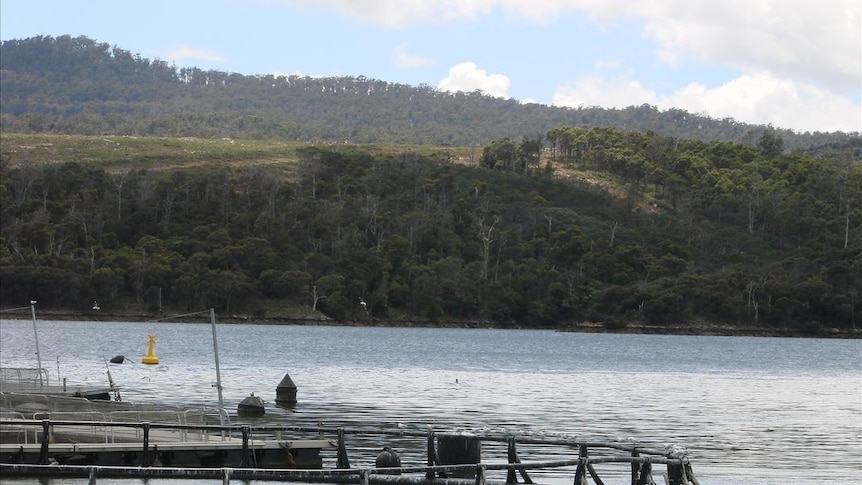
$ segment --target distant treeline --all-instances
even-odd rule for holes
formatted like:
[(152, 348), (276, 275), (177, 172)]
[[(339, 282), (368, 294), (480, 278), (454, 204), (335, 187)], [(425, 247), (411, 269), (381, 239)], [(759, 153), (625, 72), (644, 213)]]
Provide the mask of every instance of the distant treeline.
[(551, 129), (562, 126), (604, 126), (639, 132), (649, 131), (677, 138), (754, 144), (768, 130), (783, 138), (786, 149), (815, 154), (856, 149), (858, 158), (862, 144), (858, 133), (798, 133), (766, 126), (748, 125), (728, 118), (716, 119), (673, 109), (662, 112), (649, 104), (617, 110), (597, 107), (558, 108), (491, 97), (480, 92), (447, 93), (426, 85), (416, 87), (362, 77), (315, 78), (294, 76), (246, 75), (194, 68), (177, 68), (159, 59), (149, 60), (124, 49), (81, 36), (38, 37), (4, 41), (0, 47), (0, 125), (4, 132), (107, 135), (222, 137), (363, 143), (426, 144), (482, 147), (499, 138), (541, 137)]
[[(536, 148), (537, 138), (500, 138), (483, 147), (480, 167), (463, 166), (441, 157), (401, 153), (382, 154), (346, 145), (298, 148), (299, 167), (271, 164), (245, 168), (220, 165), (164, 170), (107, 171), (95, 161), (77, 160), (73, 149), (59, 154), (55, 164), (32, 164), (4, 147), (0, 176), (0, 296), (5, 306), (36, 299), (48, 308), (81, 308), (96, 298), (103, 307), (135, 306), (150, 310), (215, 308), (220, 312), (266, 316), (281, 304), (304, 305), (340, 321), (402, 319), (485, 321), (500, 325), (547, 327), (590, 321), (614, 328), (637, 322), (649, 325), (705, 321), (744, 326), (787, 327), (816, 333), (827, 327), (854, 328), (862, 314), (862, 168), (849, 153), (828, 157), (787, 154), (781, 138), (767, 132), (752, 144), (693, 141), (608, 128), (557, 127), (540, 137), (551, 149)], [(567, 171), (603, 177), (561, 176)]]

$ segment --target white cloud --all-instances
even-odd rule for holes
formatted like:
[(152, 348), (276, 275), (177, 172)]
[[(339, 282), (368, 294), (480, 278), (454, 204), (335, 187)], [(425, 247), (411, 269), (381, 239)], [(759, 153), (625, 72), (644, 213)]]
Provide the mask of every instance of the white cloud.
[(643, 104), (655, 105), (657, 99), (656, 94), (645, 88), (637, 81), (615, 79), (609, 80), (596, 76), (583, 77), (576, 83), (561, 87), (554, 93), (553, 104), (558, 106), (577, 107), (582, 106), (616, 107), (621, 108), (629, 106), (639, 106)]
[(508, 98), (508, 90), (511, 82), (507, 76), (500, 74), (489, 74), (484, 70), (478, 68), (474, 62), (462, 62), (450, 68), (448, 72), (448, 76), (438, 83), (438, 89), (445, 91), (456, 92), (460, 91), (469, 92), (477, 90), (481, 90), (486, 94), (496, 97)]
[(844, 92), (862, 89), (862, 4), (857, 0), (823, 0), (816, 2), (805, 0), (762, 0), (754, 3), (749, 0), (727, 0), (708, 2), (692, 2), (685, 0), (672, 0), (661, 2), (642, 2), (639, 14), (646, 22), (644, 34), (658, 41), (661, 46), (659, 57), (677, 59), (685, 57), (707, 62), (733, 66), (744, 72), (768, 70), (776, 76), (807, 80)]
[(700, 83), (693, 83), (664, 97), (634, 81), (586, 77), (575, 83), (560, 87), (554, 95), (553, 105), (573, 107), (584, 106), (596, 106), (620, 108), (650, 104), (662, 109), (678, 108), (695, 113), (703, 113), (715, 118), (732, 118), (741, 122), (760, 124), (772, 124), (777, 127), (793, 129), (797, 131), (831, 131), (862, 132), (862, 105), (810, 85), (776, 77), (764, 71), (759, 73), (741, 76), (715, 88), (710, 88)]
[(408, 69), (412, 68), (433, 66), (436, 65), (436, 61), (430, 58), (411, 55), (407, 53), (407, 44), (402, 44), (395, 48), (393, 52), (393, 61), (396, 66), (403, 69)]
[[(666, 109), (672, 107), (753, 123), (768, 123), (804, 131), (862, 131), (860, 101), (862, 78), (862, 2), (855, 0), (652, 0), (637, 2), (628, 0), (362, 0), (278, 0), (282, 2), (331, 9), (376, 25), (392, 28), (480, 19), (499, 11), (515, 22), (565, 22), (569, 15), (585, 15), (599, 26), (639, 27), (644, 45), (652, 48), (654, 57), (643, 62), (691, 71), (693, 65), (705, 67), (703, 74), (667, 88), (666, 80), (603, 79), (582, 74), (579, 82), (557, 89), (553, 103), (560, 105), (628, 106), (649, 103)], [(489, 75), (471, 63), (455, 65), (437, 87), (448, 90), (481, 90), (497, 96), (508, 96), (509, 78), (501, 75)], [(592, 65), (595, 72), (639, 72), (639, 65), (613, 63), (617, 53)], [(708, 78), (716, 71), (734, 72), (735, 79)], [(630, 52), (643, 46), (622, 46)]]
[(402, 28), (414, 25), (474, 17), (487, 12), (496, 4), (497, 0), (364, 0), (360, 1), (352, 0), (279, 0), (283, 3), (298, 5), (328, 8), (338, 11), (346, 15), (358, 18), (364, 21), (391, 28)]
[(621, 69), (621, 64), (619, 60), (613, 59), (599, 59), (595, 64), (595, 68), (602, 70), (612, 70)]
[(211, 50), (199, 49), (187, 46), (182, 46), (172, 50), (167, 54), (167, 58), (177, 63), (181, 64), (185, 61), (203, 60), (213, 62), (223, 62), (225, 59), (220, 55)]
[(330, 8), (372, 23), (392, 28), (403, 28), (416, 25), (482, 17), (497, 9), (512, 17), (542, 22), (570, 12), (584, 12), (599, 23), (636, 19), (643, 21), (643, 35), (658, 42), (656, 58), (672, 65), (688, 59), (734, 67), (743, 72), (767, 70), (780, 77), (803, 79), (857, 97), (862, 88), (862, 4), (857, 0), (674, 0), (633, 2), (629, 0), (362, 0), (279, 0), (285, 3)]
[(674, 106), (693, 112), (705, 112), (715, 118), (731, 117), (738, 120), (753, 123), (772, 124), (778, 127), (792, 128), (798, 131), (831, 131), (862, 132), (862, 105), (811, 85), (787, 79), (778, 78), (766, 72), (760, 72), (741, 76), (716, 88), (711, 89), (699, 84), (691, 84), (661, 102), (667, 107)]

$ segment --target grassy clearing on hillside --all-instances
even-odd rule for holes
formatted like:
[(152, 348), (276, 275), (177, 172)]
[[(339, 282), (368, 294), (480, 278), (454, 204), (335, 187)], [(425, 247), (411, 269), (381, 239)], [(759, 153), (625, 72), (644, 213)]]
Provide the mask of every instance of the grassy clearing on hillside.
[[(253, 140), (226, 138), (214, 139), (186, 137), (174, 138), (166, 137), (98, 136), (3, 133), (0, 137), (0, 156), (7, 167), (75, 162), (94, 165), (114, 174), (143, 169), (155, 171), (186, 170), (217, 166), (240, 167), (264, 167), (277, 168), (281, 176), (293, 174), (300, 159), (300, 149), (316, 147), (337, 151), (365, 152), (373, 156), (402, 156), (411, 155), (434, 156), (439, 159), (447, 159), (453, 163), (475, 166), (481, 162), (482, 148), (426, 145), (361, 145), (301, 142), (277, 140)], [(599, 187), (616, 198), (623, 197), (625, 189), (612, 177), (607, 174), (585, 170), (550, 160), (547, 153), (543, 153), (540, 166), (552, 163), (554, 178), (580, 181)], [(650, 210), (649, 198), (645, 197), (638, 205)]]
[(217, 139), (114, 136), (47, 135), (43, 134), (13, 134), (3, 133), (0, 139), (0, 153), (3, 163), (13, 167), (29, 164), (48, 164), (73, 162), (93, 164), (112, 172), (121, 172), (133, 169), (166, 170), (192, 168), (210, 165), (251, 166), (280, 164), (295, 165), (299, 159), (298, 150), (314, 146), (321, 146), (331, 150), (361, 150), (374, 155), (443, 154), (454, 160), (470, 160), (470, 148), (409, 145), (363, 145), (321, 144), (276, 140), (241, 140), (226, 138)]

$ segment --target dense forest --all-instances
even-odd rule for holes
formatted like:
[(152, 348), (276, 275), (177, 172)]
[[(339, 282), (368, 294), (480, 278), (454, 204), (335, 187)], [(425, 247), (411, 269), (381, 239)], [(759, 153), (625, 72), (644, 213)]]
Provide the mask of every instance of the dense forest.
[(553, 108), (469, 93), (447, 93), (356, 77), (321, 79), (243, 75), (174, 67), (81, 37), (60, 36), (3, 42), (0, 62), (0, 300), (5, 308), (38, 299), (40, 308), (86, 312), (96, 299), (105, 313), (166, 314), (212, 307), (222, 314), (279, 320), (306, 314), (341, 322), (492, 325), (504, 327), (633, 329), (696, 328), (706, 325), (810, 335), (854, 334), (862, 313), (862, 142), (858, 134), (797, 133), (641, 106), (623, 110)]
[(614, 110), (598, 107), (560, 108), (496, 98), (477, 92), (444, 93), (426, 85), (415, 87), (362, 77), (317, 78), (294, 76), (250, 75), (172, 66), (161, 60), (149, 60), (124, 49), (81, 36), (40, 36), (26, 39), (4, 41), (0, 47), (0, 125), (4, 132), (106, 135), (222, 137), (363, 143), (429, 144), (482, 147), (499, 138), (542, 137), (549, 130), (563, 126), (603, 126), (638, 132), (653, 132), (682, 139), (756, 143), (763, 131), (773, 131), (784, 140), (785, 149), (804, 150), (811, 155), (850, 148), (862, 152), (859, 134), (829, 133), (798, 133), (773, 127), (750, 125), (730, 119), (714, 119), (677, 110), (660, 111), (649, 104)]
[[(208, 308), (265, 318), (290, 304), (316, 310), (337, 321), (453, 321), (524, 327), (555, 327), (595, 322), (616, 330), (630, 325), (659, 326), (711, 322), (729, 326), (771, 328), (815, 334), (854, 329), (860, 316), (862, 280), (862, 166), (849, 158), (781, 154), (781, 139), (766, 135), (755, 145), (693, 141), (607, 128), (564, 127), (545, 134), (551, 148), (536, 148), (540, 140), (502, 138), (484, 147), (475, 165), (457, 163), (450, 151), (421, 153), (352, 145), (306, 145), (279, 149), (280, 162), (260, 143), (238, 151), (236, 140), (213, 140), (209, 149), (224, 156), (203, 167), (190, 158), (203, 146), (199, 140), (152, 139), (153, 145), (171, 145), (177, 156), (163, 156), (164, 167), (135, 138), (4, 135), (2, 150), (0, 292), (4, 305), (36, 298), (46, 307), (85, 309), (95, 299), (105, 308), (140, 308), (153, 313)], [(92, 159), (86, 144), (107, 146), (123, 157), (120, 165)], [(181, 168), (184, 152), (191, 160)]]

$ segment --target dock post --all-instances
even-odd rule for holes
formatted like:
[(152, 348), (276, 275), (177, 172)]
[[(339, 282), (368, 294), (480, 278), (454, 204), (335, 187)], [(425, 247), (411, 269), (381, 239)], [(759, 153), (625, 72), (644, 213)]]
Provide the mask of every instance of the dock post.
[[(652, 464), (648, 461), (643, 463), (639, 467), (637, 480), (632, 482), (635, 485), (655, 485), (655, 482), (652, 476)], [(633, 463), (633, 468), (635, 465)]]
[(667, 463), (667, 469), (668, 483), (671, 485), (688, 485), (691, 483), (696, 483), (690, 480), (686, 471), (686, 467), (684, 463), (680, 462), (679, 464), (675, 464)]
[(48, 419), (42, 419), (42, 436), (40, 452), (38, 464), (45, 465), (49, 463), (48, 457), (49, 447), (50, 427), (50, 423)]
[(667, 463), (667, 470), (669, 485), (688, 485), (691, 483), (688, 478), (685, 466), (685, 453), (675, 452), (667, 453), (667, 459), (676, 459), (679, 463)]
[(588, 464), (587, 459), (588, 453), (586, 445), (580, 443), (579, 448), (579, 460), (578, 464), (576, 468), (576, 472), (574, 480), (574, 485), (588, 485), (587, 476), (587, 466)]
[[(444, 434), (437, 437), (436, 460), (439, 465), (468, 465), (481, 463), (481, 439), (470, 433), (456, 433), (454, 434)], [(475, 478), (475, 470), (471, 468), (454, 468), (446, 472), (445, 478)]]
[[(508, 461), (510, 464), (521, 463), (517, 455), (515, 440), (515, 436), (510, 436), (508, 439)], [(515, 469), (508, 469), (506, 484), (517, 484), (518, 481)], [(525, 469), (520, 469), (519, 471), (523, 479), (525, 484), (533, 484), (533, 482)]]
[[(435, 466), (439, 460), (436, 459), (435, 434), (433, 430), (429, 429), (427, 439), (427, 465), (431, 467)], [(426, 473), (426, 479), (430, 480), (434, 480), (436, 474), (434, 470), (428, 470)]]
[(486, 485), (486, 467), (483, 465), (479, 465), (476, 470), (475, 485)]
[(669, 485), (683, 485), (682, 479), (679, 467), (675, 465), (669, 463), (667, 466), (667, 470), (668, 480)]
[(242, 454), (241, 467), (246, 469), (249, 465), (249, 429), (248, 425), (242, 425)]
[(232, 470), (231, 468), (222, 468), (222, 484), (225, 485), (229, 485), (230, 481), (230, 477)]
[(97, 474), (96, 472), (98, 467), (94, 466), (89, 469), (91, 470), (90, 471), (88, 481), (88, 485), (96, 485), (96, 480)]
[(338, 432), (337, 465), (337, 468), (342, 469), (349, 469), (350, 467), (349, 461), (346, 449), (344, 429), (339, 427)]
[[(512, 464), (517, 462), (517, 456), (515, 446), (515, 441), (513, 436), (508, 437), (507, 454), (508, 463)], [(517, 484), (518, 482), (517, 475), (515, 469), (511, 468), (507, 471), (507, 475), (506, 484)]]
[(142, 422), (143, 440), (143, 448), (141, 458), (141, 462), (140, 466), (145, 467), (149, 466), (148, 451), (150, 422)]

